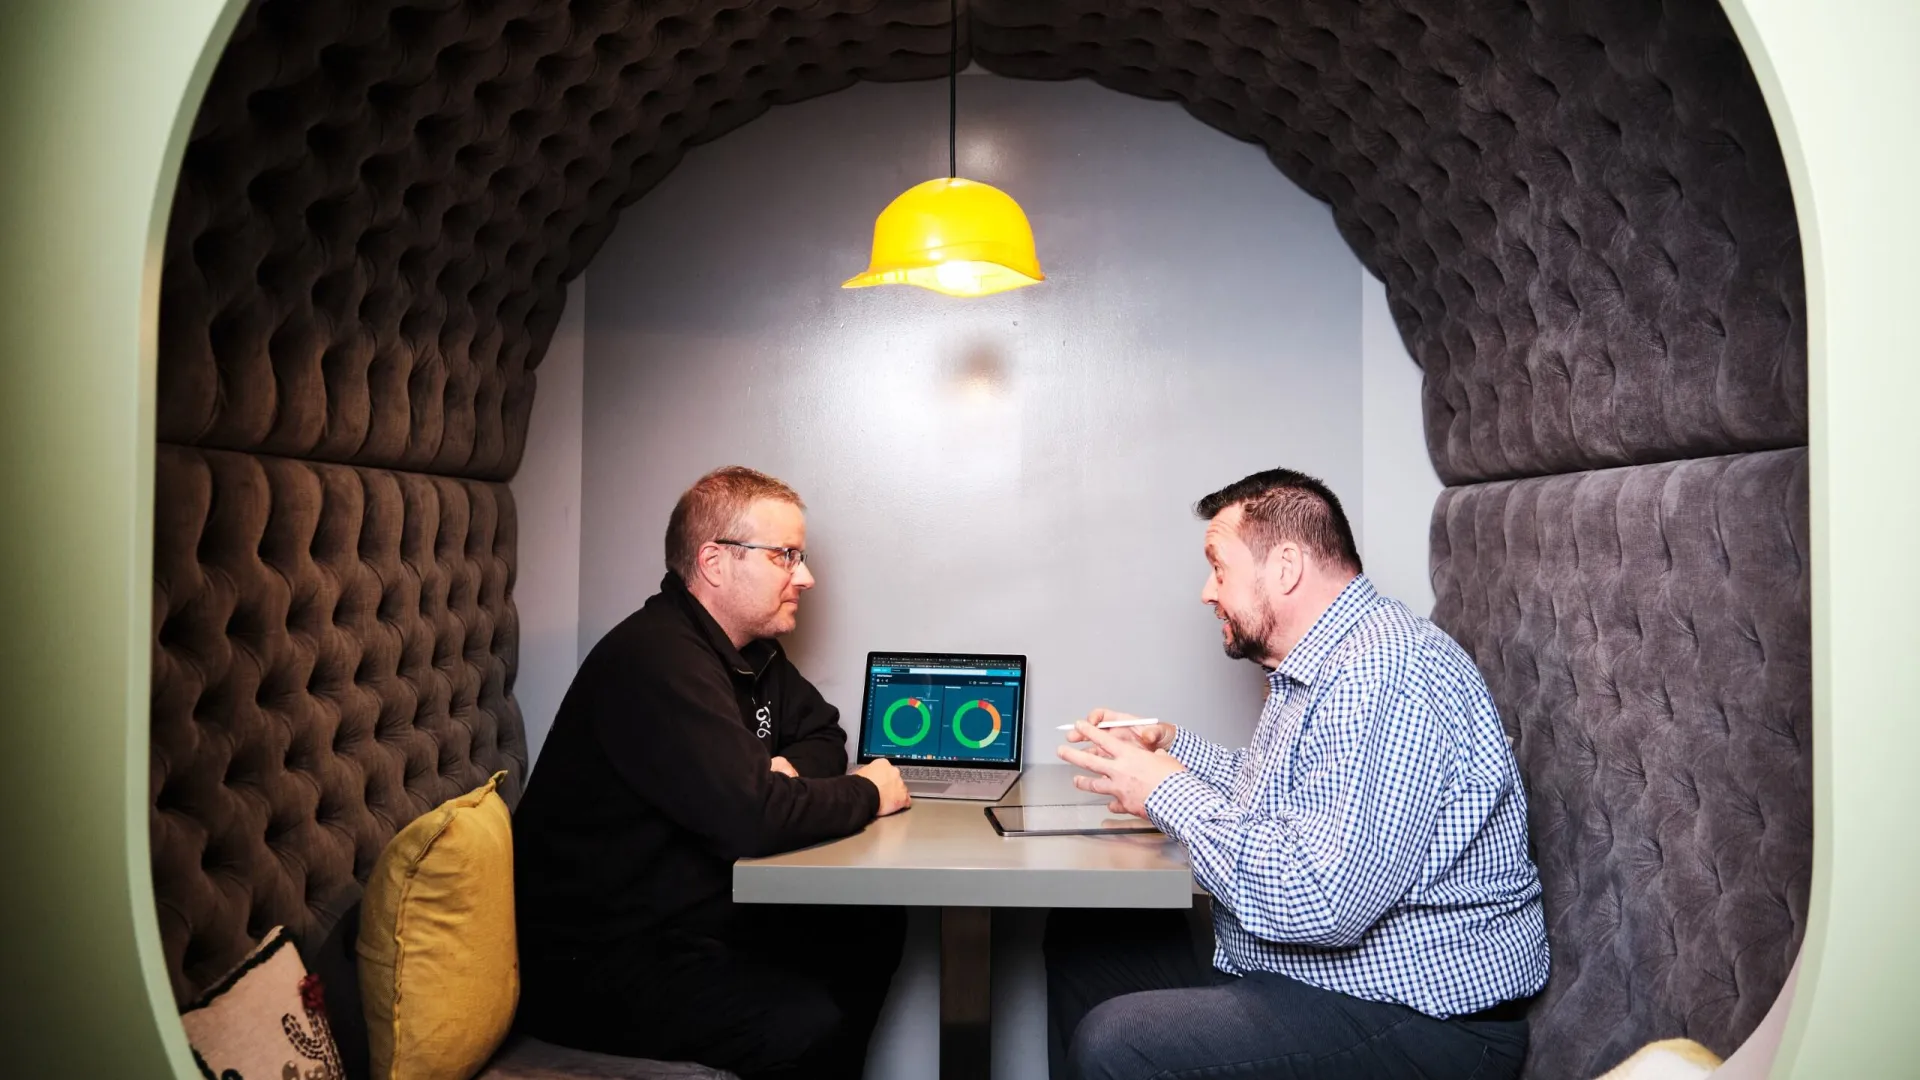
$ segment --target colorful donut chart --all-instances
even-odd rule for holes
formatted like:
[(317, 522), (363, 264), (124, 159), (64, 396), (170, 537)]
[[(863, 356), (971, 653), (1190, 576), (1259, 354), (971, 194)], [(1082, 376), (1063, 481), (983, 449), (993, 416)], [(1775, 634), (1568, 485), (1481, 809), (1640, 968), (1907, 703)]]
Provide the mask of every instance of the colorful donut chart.
[[(884, 711), (882, 723), (883, 729), (887, 737), (894, 745), (903, 747), (912, 746), (925, 739), (932, 729), (933, 722), (927, 705), (919, 698), (909, 697), (897, 700)], [(911, 707), (918, 710), (922, 723), (918, 731), (910, 738), (902, 738), (895, 730), (893, 724), (894, 714), (904, 707)], [(998, 733), (998, 721), (996, 713), (995, 733)]]
[[(1002, 718), (1000, 713), (992, 703), (983, 699), (968, 702), (955, 711), (952, 720), (952, 730), (955, 737), (963, 746), (976, 750), (983, 749), (993, 744), (1002, 733)], [(970, 711), (977, 708), (984, 709), (992, 718), (992, 729), (984, 738), (977, 741), (969, 737), (963, 732), (961, 724), (962, 718)]]

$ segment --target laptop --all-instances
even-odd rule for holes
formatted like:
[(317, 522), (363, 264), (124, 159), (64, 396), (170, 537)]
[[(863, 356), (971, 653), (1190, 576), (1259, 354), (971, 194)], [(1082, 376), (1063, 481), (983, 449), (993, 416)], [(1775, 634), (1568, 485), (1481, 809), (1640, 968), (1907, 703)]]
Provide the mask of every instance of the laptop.
[(858, 759), (861, 765), (882, 757), (897, 765), (913, 798), (998, 801), (1020, 776), (1027, 669), (1026, 656), (1001, 654), (872, 652), (868, 654)]

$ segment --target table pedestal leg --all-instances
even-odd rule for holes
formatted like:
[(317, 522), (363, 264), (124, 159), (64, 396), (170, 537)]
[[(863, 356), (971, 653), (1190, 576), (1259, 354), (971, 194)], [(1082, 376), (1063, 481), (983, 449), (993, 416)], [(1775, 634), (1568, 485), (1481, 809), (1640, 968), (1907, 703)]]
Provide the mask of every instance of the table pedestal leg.
[(940, 1080), (988, 1080), (990, 1068), (991, 963), (991, 908), (942, 908), (940, 988)]

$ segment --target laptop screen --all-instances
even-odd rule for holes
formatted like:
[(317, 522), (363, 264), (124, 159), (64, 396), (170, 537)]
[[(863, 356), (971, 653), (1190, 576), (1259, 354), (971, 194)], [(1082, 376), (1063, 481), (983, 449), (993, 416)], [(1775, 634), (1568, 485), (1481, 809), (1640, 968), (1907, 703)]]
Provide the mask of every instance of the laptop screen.
[(1025, 656), (988, 654), (869, 653), (863, 702), (859, 758), (864, 761), (882, 757), (899, 762), (955, 764), (978, 768), (1018, 768), (1027, 668)]

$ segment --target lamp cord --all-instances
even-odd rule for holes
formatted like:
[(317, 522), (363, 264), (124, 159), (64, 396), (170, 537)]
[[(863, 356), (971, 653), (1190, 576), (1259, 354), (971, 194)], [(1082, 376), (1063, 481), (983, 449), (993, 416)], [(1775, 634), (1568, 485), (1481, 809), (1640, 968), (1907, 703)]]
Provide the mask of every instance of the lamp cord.
[(959, 40), (958, 0), (950, 0), (950, 17), (951, 27), (949, 89), (949, 178), (957, 178), (957, 56)]

